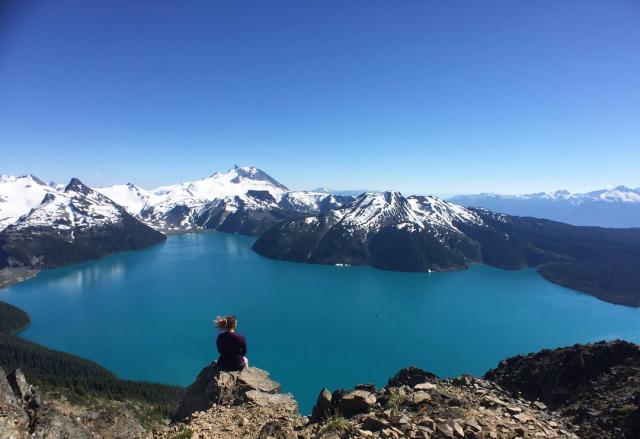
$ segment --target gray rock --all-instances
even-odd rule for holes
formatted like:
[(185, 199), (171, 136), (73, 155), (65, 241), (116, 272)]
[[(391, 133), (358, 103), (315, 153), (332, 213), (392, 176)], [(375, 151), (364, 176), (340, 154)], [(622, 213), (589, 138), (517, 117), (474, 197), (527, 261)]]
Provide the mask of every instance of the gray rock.
[(418, 384), (437, 380), (437, 376), (434, 374), (415, 367), (409, 367), (400, 370), (395, 376), (388, 381), (387, 387), (398, 387), (405, 385), (413, 387)]
[(293, 429), (288, 423), (280, 421), (273, 421), (265, 424), (262, 428), (259, 434), (258, 439), (298, 439), (297, 435)]
[(389, 423), (387, 421), (379, 419), (373, 416), (367, 416), (363, 421), (362, 425), (362, 429), (374, 432), (377, 432), (389, 427)]
[(244, 395), (246, 402), (250, 402), (263, 407), (284, 407), (292, 413), (297, 412), (297, 403), (293, 397), (293, 395), (289, 393), (285, 394), (277, 393), (268, 393), (258, 390), (249, 390)]
[(38, 412), (38, 414), (33, 421), (31, 427), (32, 432), (29, 437), (43, 439), (55, 438), (92, 439), (101, 437), (96, 433), (91, 431), (85, 426), (69, 418), (54, 410), (48, 408), (44, 408)]
[(24, 404), (28, 409), (35, 410), (42, 406), (42, 399), (38, 388), (28, 384), (24, 375), (20, 369), (16, 369), (7, 376), (7, 380), (17, 400)]
[(411, 395), (411, 402), (415, 404), (421, 404), (425, 402), (429, 401), (432, 399), (430, 394), (427, 392), (423, 391), (419, 391), (414, 393)]
[(375, 384), (359, 384), (355, 386), (356, 391), (357, 390), (363, 390), (368, 391), (374, 393), (377, 391)]
[(85, 424), (102, 438), (119, 439), (136, 439), (144, 437), (145, 430), (137, 419), (132, 411), (127, 408), (125, 404), (119, 404), (103, 409), (96, 413), (89, 413), (90, 420), (83, 420), (82, 424)]
[(16, 369), (7, 375), (6, 377), (17, 399), (26, 400), (29, 394), (29, 386), (24, 375), (20, 369)]
[[(234, 372), (220, 371), (214, 364), (204, 368), (193, 383), (189, 386), (175, 416), (175, 420), (184, 420), (197, 411), (203, 411), (209, 409), (213, 404), (222, 405), (237, 405), (247, 402), (266, 404), (277, 403), (291, 403), (285, 397), (276, 399), (266, 397), (262, 394), (277, 394), (280, 389), (280, 384), (270, 379), (267, 372), (254, 367), (247, 368), (240, 372)], [(259, 391), (250, 395), (253, 400), (249, 401), (246, 394), (251, 391)]]
[(0, 368), (0, 438), (4, 439), (8, 438), (15, 439), (20, 439), (27, 438), (27, 434), (29, 423), (29, 417), (23, 409), (21, 404), (15, 397), (11, 388), (2, 370)]
[(540, 401), (534, 401), (532, 404), (532, 405), (541, 410), (547, 410), (547, 405)]
[(339, 411), (346, 417), (350, 417), (360, 413), (367, 413), (377, 401), (376, 396), (370, 392), (362, 390), (355, 390), (346, 394), (340, 399), (338, 407)]
[(414, 386), (414, 390), (419, 391), (424, 391), (433, 390), (437, 388), (437, 386), (436, 384), (425, 382), (427, 383), (421, 383), (417, 384)]
[(5, 375), (4, 371), (0, 367), (0, 406), (5, 404), (10, 405), (14, 405), (18, 403), (17, 399), (14, 394), (13, 390)]
[(318, 396), (316, 403), (313, 408), (311, 418), (312, 422), (318, 422), (328, 417), (330, 413), (331, 409), (332, 401), (332, 396), (328, 389), (323, 388)]
[[(245, 369), (238, 374), (238, 382), (241, 387), (245, 387), (251, 389), (259, 390), (266, 393), (276, 393), (280, 391), (280, 384), (274, 381), (269, 378), (269, 373), (263, 370), (253, 367)], [(226, 372), (230, 374), (235, 372)]]

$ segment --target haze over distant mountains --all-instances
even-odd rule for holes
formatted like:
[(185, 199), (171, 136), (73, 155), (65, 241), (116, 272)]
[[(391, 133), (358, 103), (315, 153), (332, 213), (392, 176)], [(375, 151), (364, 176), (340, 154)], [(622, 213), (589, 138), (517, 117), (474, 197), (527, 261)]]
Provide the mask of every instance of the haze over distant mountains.
[(489, 193), (458, 195), (448, 198), (449, 201), (468, 207), (483, 207), (493, 211), (513, 215), (550, 219), (575, 225), (587, 225), (607, 227), (640, 227), (640, 188), (633, 189), (625, 186), (619, 186), (613, 189), (605, 189), (582, 193), (574, 193), (564, 190), (548, 193), (543, 192), (523, 195), (504, 195)]

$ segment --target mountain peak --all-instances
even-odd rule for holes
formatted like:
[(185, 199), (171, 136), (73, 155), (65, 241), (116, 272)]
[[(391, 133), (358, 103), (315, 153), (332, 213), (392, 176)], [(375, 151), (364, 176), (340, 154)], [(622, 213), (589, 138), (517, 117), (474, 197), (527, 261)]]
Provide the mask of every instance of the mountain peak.
[(87, 195), (94, 191), (79, 180), (79, 179), (74, 177), (70, 181), (64, 190), (64, 192), (69, 192), (71, 191)]
[(235, 172), (236, 176), (230, 181), (233, 183), (240, 183), (244, 180), (249, 180), (267, 182), (278, 188), (282, 190), (288, 190), (288, 188), (277, 181), (272, 177), (265, 172), (258, 168), (251, 166), (243, 167), (239, 167), (235, 164), (233, 169), (229, 170), (228, 174)]
[(361, 199), (365, 200), (369, 200), (378, 199), (387, 203), (392, 202), (400, 198), (404, 198), (399, 191), (368, 191), (370, 192), (365, 192), (361, 194), (357, 197), (356, 201)]

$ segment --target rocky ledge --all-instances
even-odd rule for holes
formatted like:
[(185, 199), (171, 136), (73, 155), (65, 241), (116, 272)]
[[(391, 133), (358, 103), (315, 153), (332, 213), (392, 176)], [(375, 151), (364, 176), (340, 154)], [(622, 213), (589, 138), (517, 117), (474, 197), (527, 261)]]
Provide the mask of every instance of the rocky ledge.
[(600, 342), (589, 345), (576, 345), (564, 348), (543, 351), (525, 356), (516, 356), (503, 361), (497, 367), (486, 374), (485, 378), (497, 383), (513, 393), (517, 393), (530, 400), (539, 399), (571, 423), (578, 426), (578, 435), (583, 438), (640, 438), (640, 349), (638, 345), (619, 340), (610, 342)]
[(188, 390), (182, 405), (179, 421), (155, 433), (156, 438), (178, 438), (336, 439), (355, 438), (443, 438), (449, 439), (556, 438), (594, 438), (627, 439), (640, 437), (640, 346), (622, 341), (613, 341), (549, 350), (505, 360), (481, 378), (465, 375), (450, 379), (442, 379), (431, 373), (413, 367), (402, 369), (380, 390), (371, 384), (361, 384), (352, 389), (321, 390), (311, 416), (300, 416), (291, 395), (280, 395), (278, 384), (270, 380), (266, 372), (253, 368), (240, 373), (219, 372), (212, 367), (205, 368)]
[(182, 421), (156, 433), (156, 437), (222, 438), (292, 439), (389, 438), (514, 438), (518, 437), (563, 438), (577, 438), (571, 425), (548, 410), (544, 403), (515, 397), (495, 383), (465, 375), (454, 379), (440, 379), (428, 372), (415, 368), (402, 369), (380, 391), (370, 384), (357, 385), (354, 389), (330, 391), (323, 388), (310, 417), (298, 415), (296, 403), (290, 396), (278, 393), (279, 385), (268, 378), (266, 372), (254, 368), (241, 372), (220, 372), (209, 366), (203, 370), (196, 381), (188, 390), (178, 415)]
[(280, 386), (265, 371), (252, 367), (240, 372), (223, 372), (213, 365), (204, 368), (187, 391), (173, 421), (146, 431), (123, 404), (114, 404), (105, 409), (84, 411), (55, 401), (43, 402), (38, 389), (28, 385), (19, 370), (7, 375), (0, 373), (0, 438), (101, 438), (220, 439), (224, 438), (263, 439), (430, 438), (459, 439), (573, 438), (631, 439), (640, 437), (640, 346), (622, 341), (613, 341), (549, 350), (505, 360), (481, 378), (466, 375), (444, 379), (426, 371), (412, 367), (402, 369), (380, 389), (372, 384), (357, 385), (353, 389), (321, 390), (311, 416), (301, 416), (293, 396), (280, 392)]
[(271, 408), (278, 407), (289, 413), (295, 413), (298, 409), (297, 403), (291, 394), (280, 394), (280, 384), (270, 379), (269, 375), (266, 371), (253, 367), (247, 368), (240, 372), (233, 372), (221, 371), (213, 364), (204, 368), (193, 383), (189, 386), (175, 416), (175, 420), (184, 420), (189, 418), (195, 413), (222, 406), (239, 406), (245, 404)]
[(63, 399), (43, 401), (42, 394), (38, 388), (29, 384), (19, 369), (6, 374), (0, 368), (0, 438), (5, 439), (48, 438), (98, 439), (102, 438), (123, 439), (152, 437), (145, 430), (129, 408), (123, 403), (111, 402), (101, 407), (91, 409), (70, 404)]

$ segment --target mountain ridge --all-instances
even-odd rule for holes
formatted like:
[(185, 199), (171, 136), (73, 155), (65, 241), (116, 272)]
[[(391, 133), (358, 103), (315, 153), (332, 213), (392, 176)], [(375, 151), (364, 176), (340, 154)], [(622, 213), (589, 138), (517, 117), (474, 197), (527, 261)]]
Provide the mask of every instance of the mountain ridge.
[(0, 232), (0, 268), (51, 268), (103, 257), (114, 252), (144, 248), (163, 241), (166, 236), (142, 223), (133, 217), (122, 207), (100, 193), (91, 189), (76, 178), (72, 178), (63, 191), (47, 192), (41, 203), (9, 225)]
[(640, 278), (633, 267), (640, 266), (640, 229), (611, 229), (573, 226), (549, 220), (506, 215), (479, 208), (467, 209), (434, 197), (404, 197), (396, 191), (376, 194), (364, 194), (354, 201), (317, 217), (286, 221), (276, 225), (258, 238), (253, 247), (256, 252), (269, 258), (299, 262), (327, 264), (369, 265), (375, 268), (398, 271), (422, 272), (460, 270), (474, 263), (482, 263), (504, 269), (535, 268), (549, 281), (593, 295), (609, 302), (640, 307)]
[[(315, 263), (350, 265), (370, 265), (380, 269), (421, 272), (462, 270), (475, 263), (483, 263), (505, 269), (535, 267), (546, 280), (619, 304), (640, 307), (640, 279), (633, 266), (640, 263), (637, 237), (640, 229), (605, 229), (594, 227), (581, 228), (547, 220), (496, 213), (482, 208), (467, 208), (433, 196), (404, 196), (398, 191), (366, 192), (356, 198), (319, 192), (292, 191), (258, 168), (237, 166), (225, 172), (217, 172), (206, 178), (162, 187), (148, 191), (130, 183), (92, 190), (75, 178), (62, 190), (56, 185), (47, 185), (35, 177), (1, 177), (0, 196), (9, 201), (0, 204), (0, 213), (7, 212), (13, 216), (0, 216), (8, 225), (0, 234), (0, 266), (30, 269), (62, 265), (103, 256), (110, 252), (139, 248), (162, 240), (165, 233), (213, 230), (259, 236), (253, 247), (256, 252), (272, 258)], [(82, 228), (103, 224), (108, 233), (82, 234)], [(77, 229), (86, 240), (82, 246), (73, 240)], [(132, 236), (147, 237), (138, 242), (122, 230), (134, 231)], [(60, 260), (43, 263), (46, 254)], [(117, 244), (108, 244), (108, 236), (117, 237)], [(67, 258), (57, 245), (76, 257)], [(124, 226), (115, 229), (109, 218)], [(16, 209), (6, 209), (17, 200)], [(26, 276), (15, 276), (16, 282)], [(28, 245), (20, 247), (21, 239)]]

